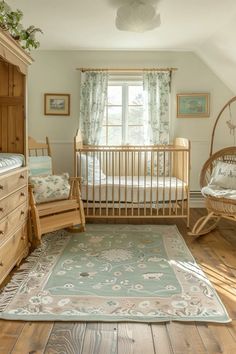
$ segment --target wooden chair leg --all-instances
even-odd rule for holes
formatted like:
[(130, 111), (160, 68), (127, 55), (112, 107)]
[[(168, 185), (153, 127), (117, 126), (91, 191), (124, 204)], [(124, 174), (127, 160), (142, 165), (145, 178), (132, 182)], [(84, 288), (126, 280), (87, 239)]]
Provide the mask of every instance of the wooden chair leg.
[(73, 178), (72, 180), (71, 191), (71, 198), (72, 196), (76, 197), (77, 202), (79, 206), (78, 211), (80, 215), (80, 218), (81, 222), (79, 226), (74, 226), (66, 229), (69, 231), (73, 233), (80, 232), (84, 232), (85, 230), (85, 219), (84, 208), (81, 196), (81, 194), (79, 186), (79, 182), (77, 178)]
[[(215, 215), (214, 212), (211, 212), (207, 214), (209, 215), (204, 216), (197, 220), (191, 232), (188, 232), (188, 235), (191, 236), (199, 236), (204, 235), (215, 229), (218, 223), (221, 218), (221, 216)], [(214, 222), (211, 225), (207, 226), (207, 224), (210, 220)]]

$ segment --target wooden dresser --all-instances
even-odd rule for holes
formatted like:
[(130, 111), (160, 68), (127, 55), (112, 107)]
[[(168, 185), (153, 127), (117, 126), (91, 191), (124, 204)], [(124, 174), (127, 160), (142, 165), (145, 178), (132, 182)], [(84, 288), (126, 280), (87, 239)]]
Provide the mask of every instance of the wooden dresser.
[(27, 172), (27, 168), (21, 168), (5, 174), (0, 175), (0, 283), (1, 283), (14, 266), (19, 264), (23, 257), (25, 257), (28, 253), (29, 246), (27, 229), (28, 209), (28, 193)]
[[(25, 155), (25, 160), (27, 163), (27, 153), (28, 149), (27, 144), (28, 137), (27, 130), (26, 87), (28, 66), (32, 63), (31, 57), (5, 32), (0, 29), (0, 152), (7, 153), (19, 153)], [(14, 266), (19, 264), (23, 257), (28, 254), (29, 246), (27, 227), (28, 219), (28, 189), (27, 166), (25, 166), (0, 174), (0, 285)]]

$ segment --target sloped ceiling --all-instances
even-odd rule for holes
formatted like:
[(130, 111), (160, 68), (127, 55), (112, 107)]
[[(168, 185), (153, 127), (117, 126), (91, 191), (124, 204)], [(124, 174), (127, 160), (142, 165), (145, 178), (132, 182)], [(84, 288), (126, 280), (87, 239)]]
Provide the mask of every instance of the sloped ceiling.
[(161, 14), (161, 26), (154, 30), (143, 33), (122, 32), (116, 29), (115, 24), (116, 11), (118, 7), (131, 0), (72, 0), (68, 1), (62, 0), (8, 0), (7, 2), (13, 9), (20, 8), (24, 14), (23, 22), (25, 26), (32, 24), (44, 30), (44, 35), (37, 36), (41, 43), (41, 50), (102, 50), (106, 49), (113, 50), (146, 50), (157, 51), (161, 50), (186, 51), (192, 51), (199, 55), (204, 62), (219, 76), (232, 91), (236, 93), (236, 0), (141, 0), (153, 3)]
[(213, 70), (230, 89), (236, 94), (236, 33), (236, 15), (234, 15), (228, 23), (223, 26), (213, 35), (206, 40), (200, 45), (195, 49), (196, 52), (205, 63)]

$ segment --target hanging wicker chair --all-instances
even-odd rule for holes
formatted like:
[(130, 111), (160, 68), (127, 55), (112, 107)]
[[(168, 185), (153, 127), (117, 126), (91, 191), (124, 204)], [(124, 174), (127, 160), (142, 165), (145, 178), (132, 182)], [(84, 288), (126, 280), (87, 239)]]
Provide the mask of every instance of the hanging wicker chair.
[[(220, 196), (213, 196), (208, 194), (203, 194), (208, 214), (200, 218), (195, 224), (191, 232), (188, 233), (189, 235), (194, 236), (198, 236), (206, 234), (212, 230), (216, 227), (221, 218), (224, 218), (236, 221), (236, 199), (229, 198)], [(200, 178), (200, 182), (201, 190), (209, 184), (212, 174), (212, 172), (218, 161), (226, 162), (227, 163), (236, 165), (236, 146), (232, 146), (224, 148), (212, 154), (214, 141), (215, 132), (217, 124), (225, 109), (230, 106), (232, 102), (236, 101), (236, 97), (234, 97), (229, 101), (227, 102), (220, 112), (216, 120), (213, 130), (211, 142), (210, 156), (203, 166), (201, 171)], [(232, 125), (231, 129), (235, 129), (236, 131), (236, 126)], [(236, 196), (236, 190), (235, 193)]]

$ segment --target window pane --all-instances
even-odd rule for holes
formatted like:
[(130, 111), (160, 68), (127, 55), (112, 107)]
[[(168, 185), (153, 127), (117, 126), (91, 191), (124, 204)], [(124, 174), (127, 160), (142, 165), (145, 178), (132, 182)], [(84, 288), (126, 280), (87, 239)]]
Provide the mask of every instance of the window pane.
[(102, 145), (106, 145), (106, 126), (103, 126), (102, 129), (100, 140), (99, 144)]
[(136, 125), (143, 124), (144, 118), (143, 120), (144, 111), (142, 106), (130, 106), (128, 109), (128, 124), (131, 125)]
[(122, 105), (122, 86), (108, 86), (108, 105)]
[(122, 128), (120, 127), (108, 127), (108, 145), (121, 145), (122, 141)]
[(121, 125), (122, 123), (122, 107), (108, 107), (108, 125)]
[(140, 84), (140, 86), (129, 86), (128, 97), (129, 95), (128, 104), (131, 105), (143, 105), (143, 88)]
[(128, 126), (128, 143), (132, 145), (144, 145), (144, 134), (143, 127)]

